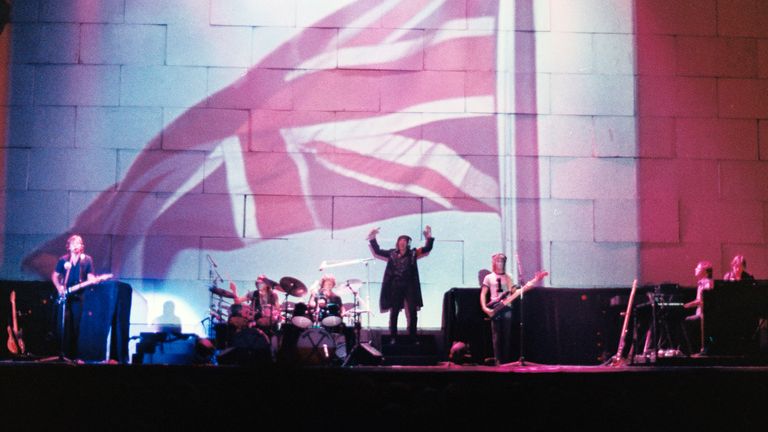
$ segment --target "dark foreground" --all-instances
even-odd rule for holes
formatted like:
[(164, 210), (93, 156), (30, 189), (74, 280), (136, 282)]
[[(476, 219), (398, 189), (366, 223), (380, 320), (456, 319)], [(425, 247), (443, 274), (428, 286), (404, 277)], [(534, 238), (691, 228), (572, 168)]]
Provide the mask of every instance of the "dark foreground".
[(5, 430), (35, 427), (54, 427), (60, 430), (176, 430), (189, 427), (219, 430), (255, 430), (270, 428), (333, 430), (379, 430), (385, 426), (410, 425), (410, 429), (433, 430), (437, 426), (539, 430), (572, 430), (576, 428), (631, 430), (690, 430), (722, 425), (731, 430), (764, 430), (768, 415), (768, 366), (729, 366), (710, 363), (621, 367), (540, 365), (490, 367), (443, 364), (427, 367), (380, 366), (292, 368), (272, 365), (252, 366), (80, 365), (9, 361), (0, 363), (0, 380), (5, 409)]

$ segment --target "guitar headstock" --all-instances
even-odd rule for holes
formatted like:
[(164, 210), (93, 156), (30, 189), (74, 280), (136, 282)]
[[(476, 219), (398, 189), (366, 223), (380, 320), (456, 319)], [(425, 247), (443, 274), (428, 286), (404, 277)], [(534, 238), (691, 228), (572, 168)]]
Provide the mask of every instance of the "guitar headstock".
[(534, 283), (540, 281), (545, 277), (549, 275), (549, 274), (546, 270), (537, 271), (534, 277), (533, 280)]

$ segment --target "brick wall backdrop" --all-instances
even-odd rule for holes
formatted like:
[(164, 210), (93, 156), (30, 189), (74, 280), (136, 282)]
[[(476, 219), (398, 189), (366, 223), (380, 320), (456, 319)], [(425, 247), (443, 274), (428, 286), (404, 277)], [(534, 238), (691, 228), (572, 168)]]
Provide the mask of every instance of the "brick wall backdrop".
[[(340, 93), (348, 86), (360, 89), (353, 97), (316, 99), (310, 92), (276, 92), (256, 109), (248, 101), (275, 89), (256, 86), (225, 100), (215, 96), (257, 65), (266, 84), (293, 68), (318, 41), (333, 40), (349, 29), (349, 16), (328, 13), (353, 2), (300, 0), (131, 0), (81, 1), (26, 0), (14, 2), (13, 23), (1, 36), (11, 39), (9, 98), (0, 111), (7, 121), (5, 188), (0, 194), (6, 209), (1, 277), (7, 279), (38, 278), (20, 263), (43, 245), (70, 230), (106, 190), (135, 203), (135, 220), (117, 229), (83, 232), (102, 272), (114, 269), (137, 290), (133, 322), (151, 322), (167, 299), (174, 299), (191, 332), (207, 311), (208, 253), (244, 292), (260, 272), (275, 278), (290, 275), (309, 283), (319, 276), (317, 266), (321, 260), (369, 257), (364, 237), (372, 226), (382, 226), (381, 242), (388, 247), (401, 232), (417, 237), (426, 224), (432, 225), (439, 242), (422, 265), (426, 302), (421, 324), (439, 327), (442, 293), (453, 286), (475, 286), (477, 271), (488, 266), (491, 253), (504, 249), (519, 250), (529, 276), (537, 265), (552, 272), (546, 285), (564, 287), (629, 286), (636, 276), (646, 283), (669, 281), (692, 285), (692, 270), (699, 259), (710, 258), (721, 275), (734, 252), (746, 254), (751, 272), (766, 278), (767, 125), (767, 8), (761, 1), (549, 0), (502, 0), (500, 10), (510, 15), (498, 20), (496, 67), (483, 68), (479, 50), (466, 46), (447, 58), (431, 50), (352, 74), (331, 90)], [(275, 120), (331, 122), (350, 115), (394, 111), (410, 91), (446, 87), (467, 88), (486, 81), (499, 84), (495, 108), (468, 98), (425, 111), (401, 113), (423, 117), (475, 113), (492, 114), (511, 156), (503, 156), (518, 178), (536, 177), (533, 183), (520, 182), (505, 196), (485, 196), (487, 201), (509, 200), (518, 218), (536, 217), (537, 224), (520, 224), (508, 245), (501, 236), (503, 219), (492, 213), (432, 212), (439, 207), (429, 199), (390, 193), (381, 195), (317, 180), (311, 202), (328, 227), (264, 239), (248, 215), (265, 200), (288, 209), (298, 197), (283, 186), (251, 191), (228, 188), (224, 174), (213, 171), (230, 152), (220, 141), (202, 139), (194, 150), (172, 129), (179, 118), (195, 126), (190, 136), (212, 135), (232, 124), (255, 124)], [(474, 11), (497, 7), (491, 0), (449, 0), (442, 6), (455, 20), (404, 25), (397, 16), (383, 14), (365, 24), (383, 38), (397, 26), (409, 38), (451, 37), (492, 30), (497, 24), (467, 19)], [(147, 240), (140, 220), (148, 210), (164, 204), (183, 176), (193, 179), (188, 197), (170, 210), (171, 223), (150, 227)], [(282, 148), (255, 132), (241, 156), (264, 170), (279, 170)], [(138, 160), (171, 158), (179, 169), (164, 173), (164, 181), (119, 185)], [(447, 131), (462, 147), (461, 156), (483, 167), (495, 164), (495, 157), (476, 147), (478, 140), (496, 139), (479, 129)], [(382, 73), (418, 73), (409, 91), (372, 78)], [(146, 266), (146, 250), (179, 249), (164, 266)], [(338, 278), (368, 278), (363, 265), (335, 269)], [(383, 264), (370, 267), (372, 299), (376, 301)], [(337, 68), (351, 67), (359, 60), (338, 49), (333, 61)], [(446, 132), (426, 125), (417, 133), (427, 136)], [(286, 40), (298, 40), (278, 56), (272, 55)], [(363, 1), (372, 11), (385, 2)], [(385, 317), (375, 316), (374, 325), (385, 323)], [(417, 4), (425, 10), (436, 2)]]

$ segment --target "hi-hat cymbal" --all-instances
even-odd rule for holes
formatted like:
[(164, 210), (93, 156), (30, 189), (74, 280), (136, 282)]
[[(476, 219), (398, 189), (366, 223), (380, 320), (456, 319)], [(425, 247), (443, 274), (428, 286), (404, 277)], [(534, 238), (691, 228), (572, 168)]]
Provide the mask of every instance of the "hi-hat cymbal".
[(283, 302), (280, 306), (280, 307), (282, 311), (293, 312), (293, 311), (295, 307), (295, 303), (291, 302)]
[(286, 293), (291, 296), (300, 297), (307, 293), (307, 289), (306, 285), (299, 280), (295, 278), (286, 276), (280, 279), (279, 286), (274, 287), (277, 290)]
[(209, 289), (211, 293), (222, 297), (234, 299), (235, 297), (234, 293), (230, 291), (221, 288), (215, 287), (210, 287)]

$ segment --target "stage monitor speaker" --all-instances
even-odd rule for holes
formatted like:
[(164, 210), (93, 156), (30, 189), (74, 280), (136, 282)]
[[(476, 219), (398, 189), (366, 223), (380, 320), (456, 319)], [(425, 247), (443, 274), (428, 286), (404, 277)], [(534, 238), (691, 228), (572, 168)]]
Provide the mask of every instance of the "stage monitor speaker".
[(193, 364), (195, 360), (195, 351), (198, 338), (196, 334), (170, 334), (169, 333), (141, 333), (136, 353), (133, 359), (133, 363), (138, 364), (153, 364), (186, 365)]
[(345, 364), (350, 366), (359, 365), (366, 365), (373, 366), (382, 364), (383, 360), (382, 353), (368, 343), (361, 343), (354, 348), (351, 353)]

